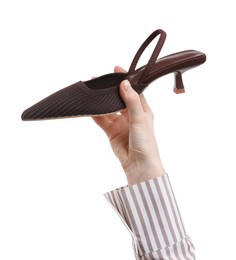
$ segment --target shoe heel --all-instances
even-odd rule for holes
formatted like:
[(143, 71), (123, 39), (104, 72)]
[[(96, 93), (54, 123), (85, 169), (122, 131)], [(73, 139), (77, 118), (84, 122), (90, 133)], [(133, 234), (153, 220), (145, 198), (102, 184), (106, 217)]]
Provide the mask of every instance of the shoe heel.
[(182, 78), (182, 73), (180, 72), (175, 72), (174, 76), (175, 74), (175, 76), (174, 92), (177, 94), (185, 93), (185, 91)]

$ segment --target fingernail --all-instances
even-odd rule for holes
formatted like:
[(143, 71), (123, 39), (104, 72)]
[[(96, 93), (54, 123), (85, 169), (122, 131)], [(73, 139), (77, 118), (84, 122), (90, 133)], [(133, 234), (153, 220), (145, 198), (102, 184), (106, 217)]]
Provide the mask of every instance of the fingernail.
[(125, 91), (128, 91), (130, 87), (130, 84), (128, 80), (124, 80), (122, 83), (122, 85)]

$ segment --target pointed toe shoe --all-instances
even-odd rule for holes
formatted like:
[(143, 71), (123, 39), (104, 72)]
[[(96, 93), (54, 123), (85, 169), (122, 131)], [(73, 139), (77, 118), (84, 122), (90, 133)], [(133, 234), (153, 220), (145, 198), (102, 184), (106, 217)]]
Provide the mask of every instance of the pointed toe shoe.
[[(56, 92), (30, 107), (23, 112), (21, 117), (23, 121), (31, 120), (53, 119), (83, 116), (92, 116), (103, 115), (117, 112), (125, 108), (125, 105), (119, 93), (119, 85), (123, 80), (128, 79), (136, 92), (140, 94), (149, 85), (155, 80), (170, 73), (174, 73), (174, 92), (178, 94), (180, 93), (184, 93), (185, 91), (182, 79), (182, 74), (186, 71), (202, 64), (206, 61), (206, 56), (204, 53), (194, 50), (188, 50), (175, 53), (169, 55), (158, 59), (158, 57), (166, 38), (166, 34), (163, 30), (159, 29), (151, 34), (144, 42), (138, 50), (133, 60), (127, 73), (110, 73), (88, 81), (80, 81)], [(139, 59), (143, 52), (153, 39), (159, 35), (159, 39), (147, 64), (137, 69), (136, 68)]]

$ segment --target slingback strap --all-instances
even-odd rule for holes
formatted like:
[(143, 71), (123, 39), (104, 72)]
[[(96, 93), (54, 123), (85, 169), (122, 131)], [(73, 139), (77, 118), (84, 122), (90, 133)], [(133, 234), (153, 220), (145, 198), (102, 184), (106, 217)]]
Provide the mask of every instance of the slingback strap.
[(153, 65), (156, 61), (162, 48), (166, 38), (166, 34), (164, 30), (159, 29), (155, 31), (144, 41), (144, 42), (138, 50), (131, 64), (128, 72), (129, 74), (134, 72), (136, 68), (138, 62), (142, 54), (149, 44), (159, 35), (160, 35), (159, 39), (153, 52), (148, 62), (140, 79), (139, 80), (140, 83), (145, 81), (147, 77), (148, 77)]

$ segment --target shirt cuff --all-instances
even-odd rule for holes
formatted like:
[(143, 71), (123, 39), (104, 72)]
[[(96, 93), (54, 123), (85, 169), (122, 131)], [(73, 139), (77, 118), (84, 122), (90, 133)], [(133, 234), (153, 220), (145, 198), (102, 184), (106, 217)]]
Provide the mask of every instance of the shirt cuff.
[[(135, 254), (137, 259), (149, 259), (144, 257), (151, 254), (163, 255), (172, 254), (170, 250), (174, 251), (172, 255), (179, 256), (181, 252), (183, 254), (188, 254), (192, 257), (186, 259), (194, 259), (194, 248), (189, 237), (187, 236), (171, 185), (167, 174), (132, 186), (122, 187), (104, 194), (105, 197), (112, 206), (130, 232), (133, 239), (133, 243)], [(151, 258), (150, 259), (168, 259), (170, 258)], [(184, 259), (186, 258), (176, 258), (179, 259)]]

